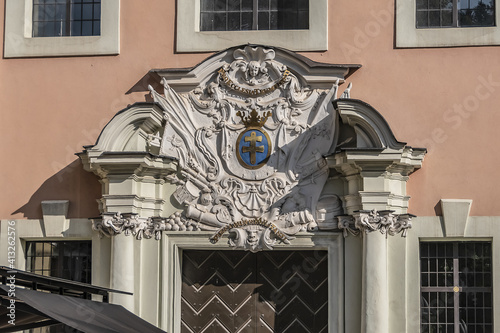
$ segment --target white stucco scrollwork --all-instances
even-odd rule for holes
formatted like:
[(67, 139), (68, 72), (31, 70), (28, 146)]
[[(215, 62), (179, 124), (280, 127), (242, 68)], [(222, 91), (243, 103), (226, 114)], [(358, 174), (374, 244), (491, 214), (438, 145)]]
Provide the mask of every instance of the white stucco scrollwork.
[[(336, 65), (319, 63), (284, 49), (254, 45), (246, 45), (225, 50), (211, 56), (191, 69), (153, 69), (150, 74), (160, 76), (163, 93), (149, 87), (154, 103), (137, 103), (118, 113), (106, 126), (95, 145), (86, 147), (79, 155), (86, 170), (94, 172), (100, 178), (103, 196), (98, 200), (102, 218), (94, 220), (93, 225), (100, 235), (111, 236), (123, 233), (137, 237), (161, 239), (163, 232), (227, 230), (230, 246), (252, 251), (272, 248), (291, 239), (300, 232), (343, 231), (344, 235), (378, 231), (387, 235), (405, 234), (411, 226), (411, 215), (406, 215), (409, 197), (406, 193), (406, 182), (410, 174), (422, 166), (425, 149), (413, 148), (396, 139), (384, 117), (370, 105), (350, 97), (351, 83), (338, 99), (338, 87), (359, 65)], [(253, 221), (261, 219), (273, 224), (285, 237), (277, 237), (275, 232), (264, 226), (238, 226), (226, 229), (241, 221)]]
[(381, 232), (381, 234), (394, 236), (400, 233), (402, 237), (406, 237), (407, 232), (411, 227), (411, 220), (414, 216), (410, 214), (394, 214), (394, 212), (389, 210), (380, 211), (375, 210), (368, 211), (359, 211), (354, 213), (353, 216), (348, 215), (338, 216), (338, 228), (342, 230), (345, 238), (349, 233), (356, 236), (362, 234), (366, 234), (375, 231)]
[[(311, 89), (303, 77), (293, 73), (293, 69), (276, 59), (275, 49), (256, 46), (247, 46), (234, 50), (231, 57), (208, 80), (191, 91), (179, 94), (163, 78), (164, 94), (160, 94), (150, 87), (154, 101), (164, 109), (166, 122), (159, 152), (161, 156), (170, 156), (178, 160), (179, 172), (167, 176), (168, 181), (177, 186), (174, 197), (177, 202), (185, 207), (182, 213), (188, 224), (196, 224), (200, 230), (214, 230), (245, 219), (262, 219), (273, 222), (285, 235), (292, 235), (300, 231), (313, 231), (319, 228), (316, 220), (317, 204), (329, 173), (325, 157), (336, 143), (336, 117), (332, 102), (336, 97), (339, 78), (326, 89)], [(244, 231), (232, 231), (229, 245), (252, 250), (270, 248), (275, 241), (267, 241), (264, 232), (256, 227), (246, 227)]]

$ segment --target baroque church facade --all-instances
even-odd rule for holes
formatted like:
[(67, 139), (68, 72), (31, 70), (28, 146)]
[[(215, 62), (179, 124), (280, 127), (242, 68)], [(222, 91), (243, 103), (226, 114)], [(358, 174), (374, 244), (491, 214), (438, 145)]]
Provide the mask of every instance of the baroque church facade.
[[(366, 9), (354, 4), (339, 4), (324, 0), (296, 2), (294, 9), (278, 1), (254, 1), (247, 11), (245, 1), (156, 1), (157, 9), (125, 0), (67, 2), (70, 27), (81, 21), (81, 35), (40, 35), (49, 31), (49, 16), (51, 5), (28, 0), (5, 2), (4, 55), (0, 65), (10, 82), (3, 82), (2, 103), (10, 110), (5, 122), (21, 124), (24, 142), (18, 131), (6, 130), (5, 150), (22, 162), (5, 168), (0, 246), (7, 248), (13, 239), (15, 253), (0, 250), (0, 264), (46, 276), (56, 276), (129, 293), (111, 293), (110, 300), (166, 332), (495, 332), (500, 296), (493, 284), (500, 273), (497, 239), (500, 235), (498, 214), (491, 196), (496, 192), (494, 141), (499, 70), (495, 58), (498, 31), (487, 22), (496, 15), (495, 3), (469, 9), (473, 13), (483, 10), (486, 16), (469, 28), (464, 12), (457, 11), (457, 27), (447, 27), (444, 20), (447, 9), (440, 8), (440, 29), (433, 25), (431, 4), (424, 8), (418, 1), (375, 2)], [(13, 84), (32, 71), (36, 88), (25, 101)], [(268, 17), (268, 29), (255, 29), (256, 21)], [(362, 14), (346, 28), (350, 11)], [(82, 34), (88, 22), (93, 23), (90, 35)], [(36, 159), (23, 164), (22, 152)], [(229, 31), (237, 15), (240, 29)], [(283, 24), (298, 17), (298, 26)], [(39, 148), (26, 153), (26, 144)], [(473, 145), (477, 140), (491, 145)]]

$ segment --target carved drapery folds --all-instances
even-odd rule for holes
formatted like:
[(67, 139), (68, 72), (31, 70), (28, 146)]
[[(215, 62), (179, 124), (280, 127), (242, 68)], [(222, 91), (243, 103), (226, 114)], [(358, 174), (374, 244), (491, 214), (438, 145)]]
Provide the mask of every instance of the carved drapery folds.
[[(98, 174), (103, 185), (102, 218), (93, 220), (93, 227), (102, 236), (133, 235), (137, 238), (161, 238), (164, 231), (211, 231), (213, 241), (227, 233), (230, 246), (252, 251), (271, 249), (277, 244), (289, 242), (297, 232), (336, 231), (353, 234), (375, 230), (388, 234), (406, 233), (411, 220), (392, 213), (352, 213), (367, 202), (369, 206), (383, 195), (395, 202), (390, 208), (400, 205), (402, 213), (406, 211), (405, 193), (388, 193), (381, 189), (362, 188), (361, 177), (376, 177), (371, 161), (378, 167), (382, 158), (387, 164), (380, 171), (389, 182), (404, 181), (421, 160), (409, 165), (405, 154), (415, 155), (394, 138), (385, 121), (377, 112), (350, 98), (351, 83), (340, 97), (336, 96), (339, 86), (356, 66), (319, 64), (285, 50), (249, 45), (222, 51), (191, 70), (158, 70), (163, 86), (163, 95), (149, 87), (154, 102), (151, 106), (139, 105), (119, 113), (106, 127), (95, 146), (88, 148), (80, 155), (86, 169)], [(351, 125), (355, 137), (346, 139), (340, 131), (340, 122), (346, 127)], [(336, 183), (336, 189), (328, 184), (338, 174), (348, 186)], [(340, 136), (344, 142), (359, 143), (347, 147), (356, 149), (345, 151), (338, 142)], [(362, 172), (368, 162), (370, 173)], [(130, 115), (136, 115), (132, 123), (128, 123)], [(374, 157), (364, 158), (366, 154), (379, 154)], [(378, 141), (377, 136), (388, 134)], [(408, 164), (406, 170), (399, 167)]]
[(352, 216), (348, 215), (338, 216), (338, 228), (343, 231), (344, 237), (346, 237), (350, 234), (356, 236), (376, 231), (387, 236), (389, 235), (393, 236), (401, 233), (401, 237), (406, 237), (407, 232), (411, 227), (411, 220), (414, 216), (410, 214), (394, 214), (394, 211), (389, 210), (379, 211), (375, 210), (366, 210), (355, 212)]

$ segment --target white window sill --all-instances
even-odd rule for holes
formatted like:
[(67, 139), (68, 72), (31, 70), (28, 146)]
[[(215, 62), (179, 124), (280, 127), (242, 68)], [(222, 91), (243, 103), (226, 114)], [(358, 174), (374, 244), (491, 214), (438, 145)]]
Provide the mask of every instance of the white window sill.
[[(500, 27), (480, 27), (454, 28), (416, 29), (416, 0), (396, 0), (396, 47), (405, 48), (430, 47), (476, 46), (489, 45), (500, 45)], [(500, 4), (496, 2), (496, 21), (500, 20)]]
[(200, 0), (182, 0), (177, 2), (177, 41), (176, 50), (179, 52), (203, 52), (216, 51), (242, 44), (254, 44), (271, 45), (288, 49), (295, 51), (325, 51), (328, 47), (328, 0), (310, 0), (309, 21), (311, 27), (307, 30), (281, 30), (251, 31), (200, 31)]
[(25, 57), (64, 56), (106, 55), (119, 54), (120, 45), (119, 34), (119, 0), (110, 0), (102, 1), (101, 8), (101, 36), (49, 37), (41, 37), (35, 38), (31, 37), (32, 23), (32, 0), (6, 0), (4, 51), (4, 58)]

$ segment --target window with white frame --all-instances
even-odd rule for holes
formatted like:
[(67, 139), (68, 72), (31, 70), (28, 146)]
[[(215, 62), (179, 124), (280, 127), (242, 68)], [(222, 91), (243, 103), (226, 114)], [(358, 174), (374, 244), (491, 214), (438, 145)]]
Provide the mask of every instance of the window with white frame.
[(101, 10), (101, 0), (33, 0), (32, 31), (32, 37), (77, 36), (100, 36)]
[(406, 48), (421, 47), (479, 46), (488, 45), (500, 45), (500, 28), (496, 23), (497, 17), (500, 17), (500, 8), (497, 4), (497, 0), (396, 0), (396, 47)]
[(41, 275), (62, 278), (85, 283), (91, 283), (91, 274), (92, 248), (91, 241), (26, 241), (26, 271), (32, 272)]
[(200, 23), (200, 31), (226, 31), (249, 30), (288, 30), (309, 29), (309, 0), (201, 0)]
[(4, 58), (25, 57), (63, 56), (107, 55), (118, 54), (120, 49), (119, 24), (120, 0), (6, 0), (5, 10)]
[(456, 27), (482, 27), (495, 25), (495, 5), (494, 0), (417, 0), (416, 5), (416, 22), (417, 28), (433, 28)]
[(458, 333), (463, 332), (474, 333), (479, 332), (486, 333), (493, 332), (492, 279), (492, 243), (479, 241), (459, 242), (420, 242), (421, 294), (421, 333), (436, 332), (447, 332)]
[(177, 40), (176, 51), (181, 52), (215, 51), (241, 44), (256, 44), (271, 45), (285, 48), (295, 51), (323, 51), (328, 49), (328, 0), (186, 0), (177, 2)]

